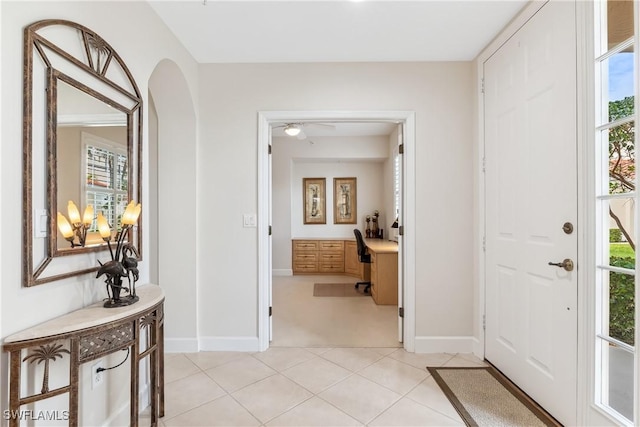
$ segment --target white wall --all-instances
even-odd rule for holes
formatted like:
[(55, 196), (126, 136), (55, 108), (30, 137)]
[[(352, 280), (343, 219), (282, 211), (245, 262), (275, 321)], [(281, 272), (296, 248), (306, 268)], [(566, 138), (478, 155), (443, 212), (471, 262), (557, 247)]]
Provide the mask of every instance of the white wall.
[[(382, 136), (361, 136), (359, 137), (314, 137), (304, 141), (286, 137), (274, 138), (272, 144), (272, 179), (273, 203), (272, 222), (273, 228), (272, 245), (273, 259), (272, 266), (275, 274), (291, 274), (291, 238), (353, 238), (353, 228), (365, 229), (365, 216), (378, 209), (384, 217), (382, 164), (385, 159), (387, 138)], [(333, 179), (341, 177), (357, 177), (357, 224), (333, 224)], [(302, 200), (302, 178), (326, 178), (326, 224), (304, 224)]]
[(467, 337), (473, 334), (472, 246), (473, 242), (472, 109), (473, 90), (471, 63), (454, 63), (222, 64), (201, 65), (200, 70), (200, 141), (198, 149), (198, 254), (201, 261), (198, 268), (199, 320), (200, 337), (210, 344), (223, 346), (230, 343), (255, 344), (257, 337), (257, 229), (242, 228), (242, 214), (257, 212), (257, 112), (262, 111), (324, 111), (399, 110), (416, 112), (416, 158), (405, 160), (416, 164), (416, 230), (406, 230), (416, 236), (416, 273), (416, 333), (421, 344), (417, 349), (425, 351), (432, 342), (440, 343), (444, 337)]
[[(22, 108), (22, 66), (23, 28), (38, 20), (55, 18), (75, 21), (95, 31), (114, 47), (128, 66), (146, 103), (148, 80), (156, 65), (164, 58), (169, 58), (180, 66), (194, 98), (197, 87), (197, 64), (166, 28), (146, 2), (52, 2), (19, 2), (1, 1), (0, 6), (0, 20), (2, 62), (0, 66), (1, 79), (0, 154), (0, 177), (2, 200), (2, 221), (0, 225), (0, 298), (1, 305), (0, 324), (0, 337), (6, 337), (12, 333), (82, 307), (105, 297), (104, 286), (91, 275), (80, 276), (30, 288), (23, 288), (21, 275), (22, 217)], [(2, 353), (0, 364), (0, 400), (2, 409), (6, 409), (8, 381), (6, 353)], [(108, 389), (112, 395), (119, 392), (128, 394), (128, 385), (120, 383), (109, 383), (109, 375), (100, 393), (89, 396), (99, 400)], [(140, 265), (141, 273), (139, 284), (147, 283), (149, 276), (149, 265), (145, 259)], [(144, 128), (143, 151), (147, 153), (146, 104), (142, 107)], [(142, 202), (144, 207), (149, 197), (145, 187)], [(142, 223), (147, 221), (149, 213), (143, 208)], [(144, 234), (143, 247), (149, 245), (149, 234)], [(146, 165), (143, 171), (143, 186), (147, 185)], [(100, 424), (102, 420), (91, 418), (90, 424)], [(166, 322), (181, 322), (178, 318), (173, 317)], [(181, 141), (181, 143), (195, 145), (195, 141)]]
[[(354, 238), (353, 229), (358, 227), (363, 233), (366, 225), (365, 219), (366, 215), (372, 215), (375, 210), (379, 210), (381, 223), (385, 217), (383, 199), (383, 171), (381, 162), (357, 162), (351, 161), (335, 162), (316, 162), (307, 160), (293, 161), (292, 178), (290, 183), (291, 193), (291, 207), (292, 211), (291, 238), (324, 238), (328, 237), (345, 238)], [(357, 203), (356, 210), (357, 224), (334, 224), (333, 206), (334, 178), (347, 178), (354, 176), (357, 180)], [(304, 224), (303, 217), (303, 203), (302, 199), (303, 189), (303, 178), (317, 178), (326, 178), (326, 224)]]

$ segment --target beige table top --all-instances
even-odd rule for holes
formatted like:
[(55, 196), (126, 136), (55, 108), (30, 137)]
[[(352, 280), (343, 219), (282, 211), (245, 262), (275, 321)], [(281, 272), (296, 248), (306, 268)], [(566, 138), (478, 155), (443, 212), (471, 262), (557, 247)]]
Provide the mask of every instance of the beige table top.
[(374, 252), (379, 254), (384, 253), (398, 253), (398, 244), (397, 242), (381, 239), (365, 239), (365, 242), (368, 248)]
[(4, 339), (5, 344), (13, 343), (48, 337), (81, 330), (125, 318), (136, 313), (152, 307), (164, 299), (164, 293), (160, 286), (152, 284), (147, 284), (136, 288), (136, 294), (140, 297), (139, 301), (129, 306), (113, 308), (104, 308), (102, 301), (95, 303), (83, 308), (63, 315), (9, 336)]

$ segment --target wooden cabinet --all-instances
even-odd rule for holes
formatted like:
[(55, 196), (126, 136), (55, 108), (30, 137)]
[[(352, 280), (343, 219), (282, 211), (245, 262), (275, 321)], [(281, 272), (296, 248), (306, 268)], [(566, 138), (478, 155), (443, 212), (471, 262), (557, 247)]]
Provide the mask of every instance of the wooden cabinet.
[(345, 246), (344, 253), (344, 269), (345, 273), (356, 277), (361, 279), (364, 277), (363, 273), (364, 265), (360, 262), (359, 257), (357, 251), (357, 245), (356, 241), (345, 241), (344, 246)]
[(340, 240), (292, 240), (292, 265), (294, 274), (319, 274), (344, 273), (344, 241)]
[(293, 255), (292, 264), (294, 274), (299, 273), (318, 273), (318, 241), (310, 240), (293, 240), (292, 249), (292, 257)]
[(344, 273), (344, 241), (340, 240), (332, 240), (330, 241), (319, 241), (319, 273)]
[(387, 242), (375, 239), (371, 239), (366, 242), (371, 259), (370, 270), (371, 292), (372, 297), (377, 304), (384, 305), (397, 305), (398, 301), (398, 261), (397, 244), (394, 242)]
[(294, 274), (347, 274), (367, 282), (370, 276), (372, 298), (379, 305), (398, 305), (398, 250), (397, 243), (376, 239), (366, 239), (367, 251), (371, 257), (371, 264), (361, 263), (357, 252), (357, 244), (355, 240), (292, 240), (292, 265)]

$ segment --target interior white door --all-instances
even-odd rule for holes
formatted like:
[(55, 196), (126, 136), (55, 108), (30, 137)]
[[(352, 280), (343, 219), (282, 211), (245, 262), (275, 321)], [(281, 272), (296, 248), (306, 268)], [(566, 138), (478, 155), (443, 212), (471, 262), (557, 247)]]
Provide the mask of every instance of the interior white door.
[[(394, 162), (398, 162), (394, 166), (394, 183), (397, 183), (397, 188), (394, 190), (398, 192), (399, 201), (398, 205), (399, 211), (396, 213), (399, 226), (403, 224), (403, 215), (404, 209), (403, 205), (404, 197), (403, 188), (404, 170), (403, 166), (404, 160), (404, 156), (401, 152), (401, 147), (404, 147), (404, 124), (399, 124), (397, 128), (398, 130), (398, 145), (394, 153)], [(404, 263), (403, 259), (403, 237), (398, 233), (398, 322), (398, 342), (404, 342), (404, 293), (403, 270)], [(391, 233), (395, 231), (390, 230)]]
[[(564, 259), (577, 260), (576, 76), (575, 3), (563, 1), (550, 1), (493, 55), (484, 64), (485, 108), (486, 308), (485, 357), (562, 423), (566, 425), (576, 425), (577, 299), (577, 270), (569, 271), (549, 263), (561, 263)], [(571, 232), (563, 231), (564, 223), (571, 223), (575, 229)]]
[(273, 300), (272, 290), (273, 274), (273, 263), (272, 244), (273, 240), (271, 227), (273, 223), (272, 206), (273, 188), (272, 181), (272, 156), (271, 152), (272, 142), (272, 133), (270, 129), (268, 136), (268, 141), (269, 153), (267, 162), (268, 188), (267, 186), (268, 198), (268, 210), (267, 208), (268, 217), (269, 231), (267, 239), (267, 249), (268, 267), (269, 269), (267, 277), (267, 292), (269, 303), (269, 314), (268, 318), (269, 338), (269, 342), (271, 342), (273, 338), (273, 318), (272, 314)]

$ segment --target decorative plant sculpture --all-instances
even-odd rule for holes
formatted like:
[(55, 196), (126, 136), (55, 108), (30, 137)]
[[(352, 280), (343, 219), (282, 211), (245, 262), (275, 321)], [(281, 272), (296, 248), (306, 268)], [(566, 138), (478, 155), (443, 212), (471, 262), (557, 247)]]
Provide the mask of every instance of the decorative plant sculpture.
[[(129, 231), (137, 221), (141, 211), (141, 205), (131, 201), (127, 206), (121, 218), (121, 228), (116, 237), (116, 248), (114, 253), (111, 243), (111, 229), (105, 217), (99, 212), (97, 219), (99, 232), (102, 238), (107, 242), (112, 259), (104, 264), (99, 261), (101, 266), (96, 277), (104, 275), (108, 298), (103, 307), (110, 308), (131, 305), (139, 300), (135, 290), (135, 284), (139, 277), (139, 272), (137, 267), (139, 254), (134, 245), (125, 241)], [(126, 276), (128, 285), (123, 287), (123, 280)], [(130, 295), (120, 297), (123, 290)]]

